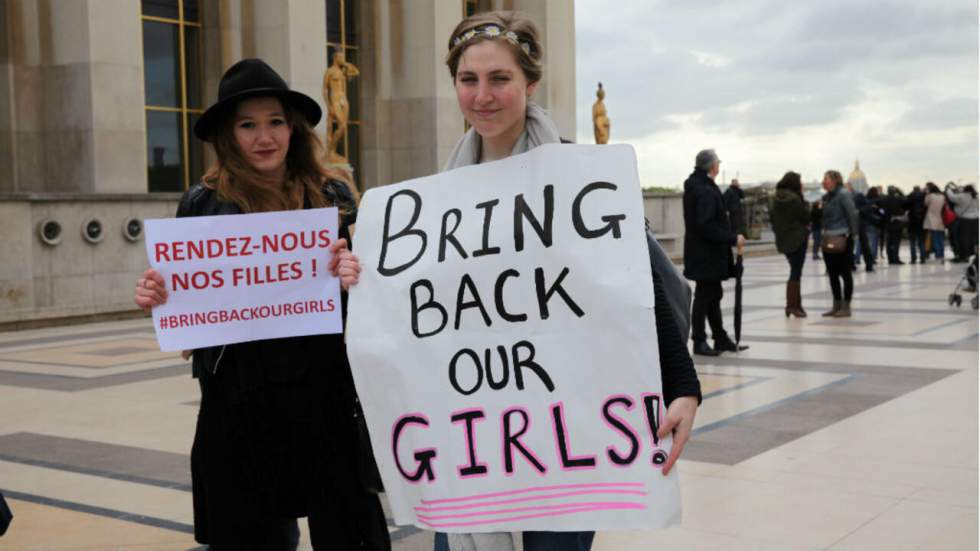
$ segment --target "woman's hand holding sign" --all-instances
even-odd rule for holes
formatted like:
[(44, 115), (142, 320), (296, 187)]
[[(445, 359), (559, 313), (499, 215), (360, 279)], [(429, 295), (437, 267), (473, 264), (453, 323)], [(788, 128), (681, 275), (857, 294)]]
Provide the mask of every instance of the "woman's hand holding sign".
[(151, 268), (145, 271), (142, 278), (138, 279), (136, 287), (135, 302), (138, 306), (146, 312), (150, 312), (152, 308), (166, 303), (168, 293), (167, 292), (164, 279), (157, 271)]
[(341, 285), (344, 291), (348, 291), (353, 286), (357, 284), (361, 267), (358, 257), (351, 252), (347, 245), (347, 240), (342, 238), (334, 242), (329, 249), (333, 254), (329, 267), (331, 274), (340, 278)]
[(683, 396), (673, 400), (667, 410), (665, 419), (658, 432), (658, 438), (664, 438), (673, 433), (673, 442), (671, 451), (662, 471), (663, 475), (667, 475), (681, 455), (684, 447), (690, 437), (699, 400), (693, 396)]

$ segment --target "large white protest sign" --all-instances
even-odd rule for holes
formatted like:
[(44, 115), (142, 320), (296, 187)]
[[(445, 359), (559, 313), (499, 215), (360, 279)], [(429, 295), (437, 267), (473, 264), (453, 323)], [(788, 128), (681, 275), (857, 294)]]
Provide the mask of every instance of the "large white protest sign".
[(152, 310), (157, 338), (162, 350), (169, 351), (272, 338), (342, 332), (339, 280), (331, 275), (327, 268), (332, 255), (327, 248), (338, 238), (338, 212), (336, 207), (267, 213), (146, 220), (146, 246), (150, 265), (163, 276), (169, 293), (168, 302)]
[(367, 191), (360, 209), (354, 248), (364, 266), (359, 285), (352, 291), (348, 322), (348, 350), (375, 452), (396, 522), (449, 532), (658, 528), (680, 520), (677, 475), (663, 476), (661, 469), (672, 443), (654, 436), (664, 414), (654, 312), (654, 298), (635, 154), (629, 146), (546, 145), (523, 155)]

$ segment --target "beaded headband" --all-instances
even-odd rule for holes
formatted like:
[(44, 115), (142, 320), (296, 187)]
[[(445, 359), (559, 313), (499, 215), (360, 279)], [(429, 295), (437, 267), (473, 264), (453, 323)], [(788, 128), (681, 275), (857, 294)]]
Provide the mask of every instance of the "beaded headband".
[(463, 42), (468, 41), (478, 36), (485, 36), (492, 39), (502, 37), (519, 46), (525, 53), (530, 54), (530, 46), (527, 42), (521, 41), (516, 33), (512, 31), (505, 31), (495, 24), (484, 25), (484, 26), (472, 29), (456, 37), (453, 41), (453, 48)]

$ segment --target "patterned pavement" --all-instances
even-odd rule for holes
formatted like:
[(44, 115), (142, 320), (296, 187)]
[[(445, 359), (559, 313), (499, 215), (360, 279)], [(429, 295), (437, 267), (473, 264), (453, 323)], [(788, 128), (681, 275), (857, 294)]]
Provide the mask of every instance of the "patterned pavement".
[[(682, 526), (659, 532), (602, 533), (596, 538), (595, 551), (661, 548), (710, 549), (976, 549), (978, 521), (978, 320), (976, 311), (948, 307), (945, 299), (962, 274), (962, 264), (883, 267), (875, 274), (857, 273), (853, 319), (831, 321), (818, 315), (831, 303), (822, 263), (807, 261), (803, 283), (804, 305), (812, 315), (804, 320), (786, 319), (782, 314), (783, 283), (789, 268), (780, 256), (747, 260), (743, 339), (752, 349), (740, 354), (697, 360), (705, 395), (692, 440), (680, 465), (685, 518)], [(0, 485), (17, 515), (9, 533), (0, 539), (0, 550), (137, 549), (186, 550), (200, 547), (192, 539), (188, 457), (196, 414), (197, 384), (190, 378), (188, 365), (173, 354), (159, 352), (149, 322), (140, 320), (4, 333), (0, 335)], [(431, 534), (411, 527), (390, 527), (398, 551), (431, 549)], [(730, 284), (724, 304), (731, 306)]]

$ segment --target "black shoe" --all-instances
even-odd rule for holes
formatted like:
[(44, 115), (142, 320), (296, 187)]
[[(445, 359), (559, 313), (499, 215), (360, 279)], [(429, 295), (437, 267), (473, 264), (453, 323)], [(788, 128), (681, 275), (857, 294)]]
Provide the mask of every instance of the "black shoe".
[(869, 267), (865, 269), (866, 273), (875, 273), (875, 272), (874, 268), (870, 267)]
[(714, 344), (715, 344), (714, 348), (716, 352), (737, 352), (749, 349), (748, 345), (737, 345), (727, 337), (723, 339), (715, 339)]
[(695, 355), (710, 356), (719, 356), (720, 352), (713, 349), (708, 345), (706, 341), (699, 341), (694, 343), (693, 352)]

